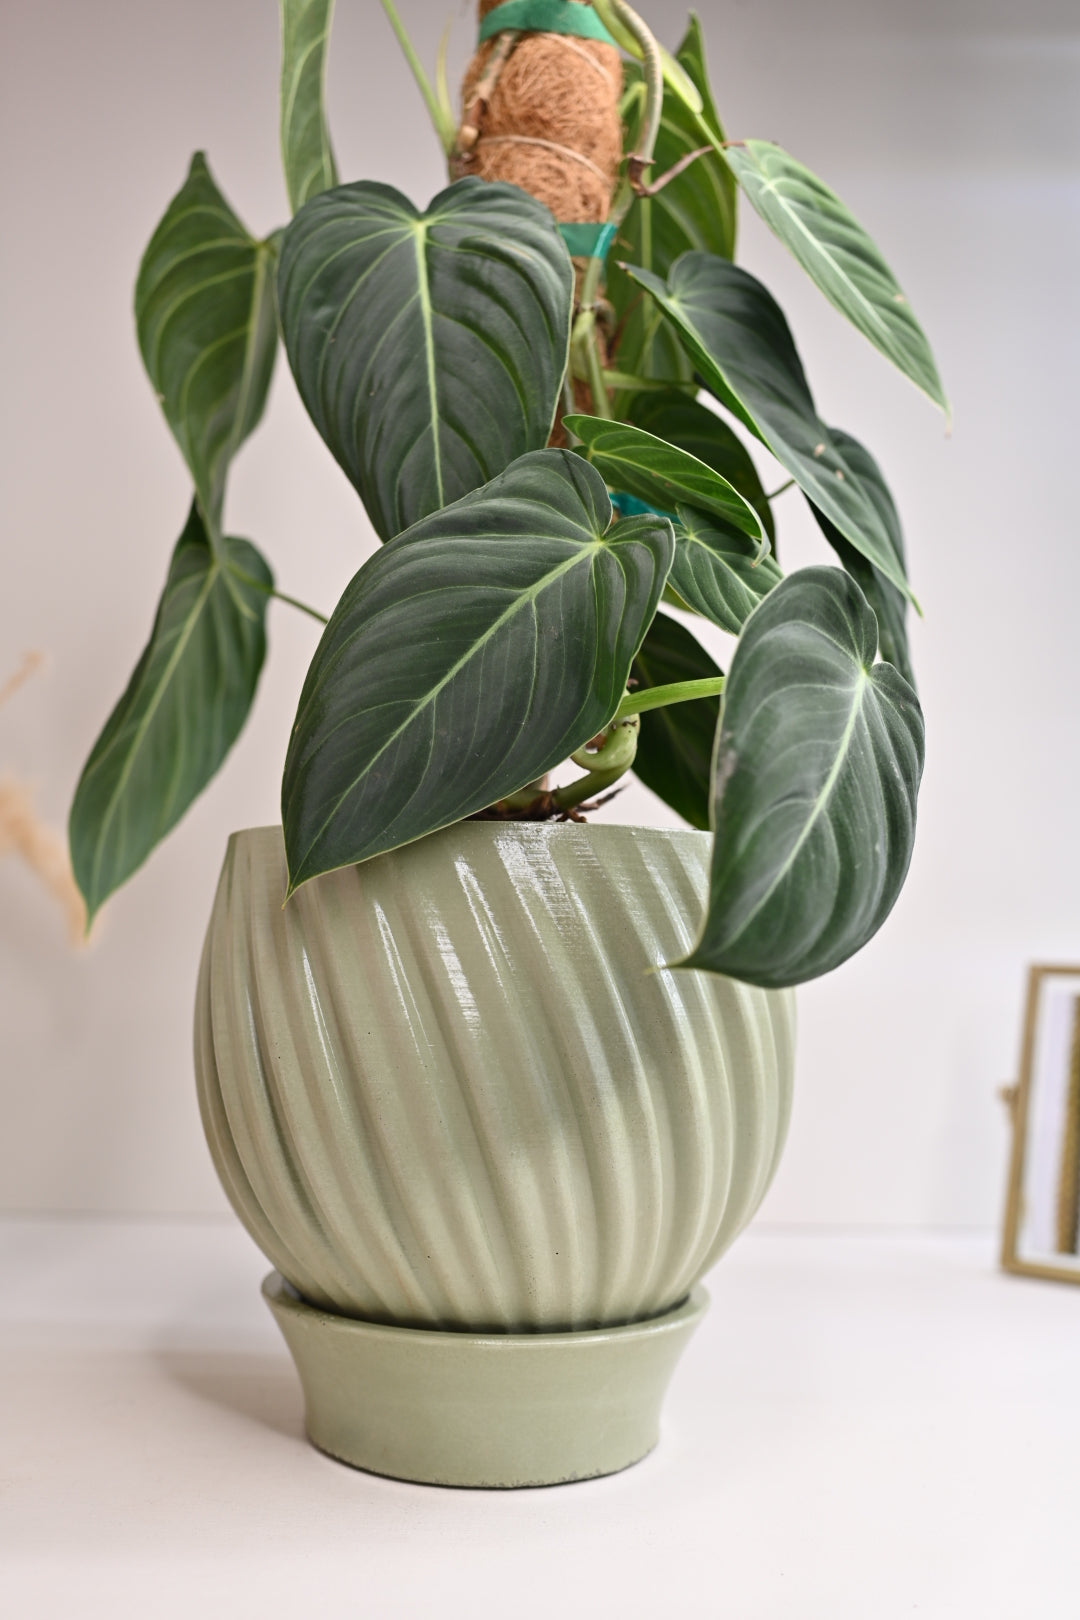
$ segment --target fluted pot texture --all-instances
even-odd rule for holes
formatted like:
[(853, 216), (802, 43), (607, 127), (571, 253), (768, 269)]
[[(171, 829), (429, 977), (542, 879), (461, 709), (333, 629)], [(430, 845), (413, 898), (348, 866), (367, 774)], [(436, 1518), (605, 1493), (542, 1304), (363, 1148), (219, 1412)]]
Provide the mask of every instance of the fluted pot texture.
[(791, 1103), (793, 993), (763, 990), (716, 976), (664, 967), (686, 953), (705, 893), (709, 840), (704, 833), (596, 825), (467, 822), (366, 863), (310, 881), (282, 908), (287, 876), (280, 828), (243, 831), (231, 837), (203, 954), (196, 1010), (196, 1062), (204, 1126), (218, 1172), (233, 1206), (260, 1248), (304, 1300), (341, 1314), (402, 1325), (511, 1332), (554, 1331), (630, 1322), (660, 1314), (683, 1298), (752, 1216), (774, 1175)]

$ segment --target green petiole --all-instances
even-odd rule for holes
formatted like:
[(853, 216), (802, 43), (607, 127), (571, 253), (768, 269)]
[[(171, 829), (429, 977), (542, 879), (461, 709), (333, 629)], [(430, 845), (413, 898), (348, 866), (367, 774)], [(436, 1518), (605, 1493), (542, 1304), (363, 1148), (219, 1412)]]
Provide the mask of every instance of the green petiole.
[[(425, 71), (392, 0), (381, 0), (382, 7), (396, 36), (430, 116), (438, 138), (447, 156), (452, 151), (456, 137), (452, 110), (433, 89)], [(439, 78), (444, 81), (444, 71)]]
[(699, 680), (674, 683), (627, 693), (620, 704), (613, 723), (628, 717), (677, 703), (719, 695), (723, 692), (725, 681), (723, 676)]
[(329, 622), (328, 617), (299, 599), (275, 589), (270, 592), (271, 597), (295, 608), (324, 625)]
[(231, 562), (226, 565), (228, 572), (251, 587), (265, 593), (269, 598), (280, 601), (295, 608), (324, 625), (329, 622), (328, 617), (299, 599), (285, 593), (272, 586), (267, 586), (265, 582), (256, 578)]

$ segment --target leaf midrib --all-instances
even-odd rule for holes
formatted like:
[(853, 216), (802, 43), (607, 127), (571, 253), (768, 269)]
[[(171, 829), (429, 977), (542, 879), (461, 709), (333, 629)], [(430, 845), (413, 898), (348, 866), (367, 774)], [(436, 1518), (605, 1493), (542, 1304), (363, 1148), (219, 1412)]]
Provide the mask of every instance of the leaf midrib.
[(233, 425), (227, 445), (222, 452), (226, 465), (238, 449), (249, 404), (255, 372), (255, 362), (262, 301), (267, 279), (267, 267), (272, 261), (272, 253), (261, 243), (257, 250), (247, 325), (244, 359), (237, 394)]
[[(719, 473), (702, 463), (704, 488), (694, 488), (685, 477), (667, 477), (658, 470), (654, 475), (658, 482), (670, 487), (673, 494), (678, 494), (680, 488), (700, 503), (710, 501), (720, 508), (725, 516), (737, 511), (741, 515), (744, 507), (757, 520), (757, 515), (750, 506)], [(639, 473), (641, 467), (631, 456), (592, 445), (588, 459), (595, 465), (597, 459), (602, 459), (620, 469), (624, 467)], [(711, 493), (717, 484), (732, 491), (732, 500), (725, 506), (720, 495)], [(692, 475), (697, 469), (689, 469)], [(690, 453), (684, 452), (689, 458)]]
[(442, 453), (439, 432), (438, 385), (435, 360), (432, 310), (426, 256), (428, 221), (420, 218), (414, 228), (414, 245), (418, 282), (418, 297), (424, 334), (425, 356), (433, 462), (439, 508), (445, 505)]
[[(779, 188), (779, 181), (769, 178), (763, 165), (754, 156), (753, 161), (758, 171), (761, 189), (775, 197), (778, 205), (807, 241), (813, 253), (832, 266), (839, 280), (854, 294), (886, 341), (891, 340), (892, 333), (888, 323), (845, 270), (837, 258), (806, 226), (795, 209)], [(902, 291), (889, 275), (889, 283), (896, 287), (897, 292)]]
[(476, 657), (510, 619), (527, 607), (531, 610), (538, 597), (558, 579), (583, 562), (589, 554), (605, 549), (602, 538), (595, 538), (591, 543), (582, 544), (575, 555), (548, 572), (530, 588), (518, 594), (488, 628), (411, 709), (368, 762), (363, 771), (357, 773), (343, 789), (312, 836), (298, 865), (301, 869), (343, 803), (369, 774), (382, 756), (431, 704), (470, 661)]
[(695, 546), (706, 555), (710, 562), (720, 566), (736, 581), (745, 588), (750, 588), (733, 567), (732, 558), (751, 567), (753, 559), (745, 554), (734, 551), (726, 551), (719, 547), (714, 547), (704, 540), (696, 533), (682, 525), (682, 534), (676, 536), (677, 542), (680, 538), (688, 545)]
[[(326, 49), (332, 25), (333, 0), (328, 0), (322, 11), (322, 28), (312, 35), (307, 32), (314, 12), (318, 28), (318, 7), (310, 3), (297, 19), (286, 45), (295, 52), (287, 82), (288, 92), (282, 95), (280, 124), (282, 147), (290, 205), (295, 212), (313, 197), (336, 183), (336, 173), (324, 109)], [(311, 77), (315, 79), (318, 93), (302, 112), (296, 111), (301, 86)], [(317, 153), (308, 161), (302, 154), (311, 125), (315, 125)]]
[(209, 560), (206, 579), (177, 638), (153, 697), (135, 731), (122, 769), (118, 777), (106, 810), (100, 820), (92, 873), (92, 893), (97, 891), (107, 834), (150, 725), (162, 701), (209, 598), (220, 572), (220, 564), (208, 547)]
[[(655, 442), (657, 456), (668, 458), (676, 467), (686, 467), (690, 475), (699, 476), (706, 486), (705, 490), (694, 490), (683, 480), (673, 480), (701, 500), (710, 499), (710, 490), (719, 489), (730, 493), (730, 504), (722, 508), (725, 515), (734, 512), (749, 514), (750, 519), (757, 527), (759, 533), (751, 538), (760, 538), (762, 531), (761, 517), (751, 504), (723, 474), (692, 452), (663, 440), (645, 430), (622, 424), (612, 424), (596, 430), (591, 440), (585, 440), (588, 452), (585, 459), (595, 465), (594, 454), (618, 465), (637, 470), (638, 464), (627, 450), (605, 448), (605, 437), (618, 444), (630, 433), (643, 435)], [(717, 506), (721, 504), (719, 494), (711, 498)], [(660, 482), (666, 482), (662, 474), (655, 473)]]
[(771, 883), (742, 922), (738, 931), (732, 938), (732, 944), (746, 933), (758, 915), (771, 899), (781, 882), (786, 878), (799, 854), (825, 809), (847, 760), (852, 738), (862, 712), (867, 689), (873, 684), (870, 673), (860, 664), (858, 685), (850, 715), (838, 747), (836, 759), (819, 794), (813, 811), (786, 859), (778, 869)]

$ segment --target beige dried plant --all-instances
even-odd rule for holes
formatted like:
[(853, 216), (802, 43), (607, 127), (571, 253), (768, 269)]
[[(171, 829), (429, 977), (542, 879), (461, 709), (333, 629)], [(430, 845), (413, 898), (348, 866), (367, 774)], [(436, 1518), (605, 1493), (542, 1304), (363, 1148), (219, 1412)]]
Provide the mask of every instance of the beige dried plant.
[[(85, 929), (85, 907), (73, 877), (66, 842), (62, 835), (42, 822), (35, 811), (32, 790), (27, 784), (9, 776), (0, 777), (0, 858), (10, 854), (21, 857), (59, 903), (65, 915), (70, 939), (75, 945), (83, 940)], [(25, 656), (20, 666), (0, 688), (0, 707), (8, 702), (44, 661), (41, 652), (31, 652)]]

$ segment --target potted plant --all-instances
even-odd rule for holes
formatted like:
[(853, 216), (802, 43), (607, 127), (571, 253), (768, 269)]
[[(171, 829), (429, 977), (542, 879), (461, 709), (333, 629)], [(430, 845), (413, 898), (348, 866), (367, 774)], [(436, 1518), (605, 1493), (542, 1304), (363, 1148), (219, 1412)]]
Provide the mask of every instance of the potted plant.
[[(611, 1472), (649, 1450), (671, 1365), (704, 1306), (698, 1280), (751, 1216), (774, 1173), (790, 1110), (792, 986), (835, 968), (873, 936), (895, 902), (911, 857), (924, 740), (904, 629), (910, 595), (898, 516), (876, 462), (855, 438), (820, 421), (785, 318), (763, 284), (734, 263), (736, 196), (746, 197), (839, 310), (940, 406), (945, 397), (926, 341), (882, 256), (832, 191), (772, 143), (726, 138), (712, 99), (697, 19), (671, 57), (624, 0), (480, 0), (480, 40), (455, 118), (441, 67), (431, 87), (390, 0), (383, 6), (404, 44), (447, 156), (451, 183), (423, 210), (381, 181), (338, 182), (322, 103), (332, 0), (283, 0), (282, 144), (292, 223), (262, 241), (248, 235), (199, 154), (147, 247), (136, 286), (136, 327), (149, 376), (192, 474), (194, 494), (145, 652), (84, 767), (71, 814), (71, 857), (89, 916), (137, 868), (215, 773), (244, 723), (260, 673), (274, 576), (259, 551), (224, 527), (227, 468), (263, 413), (280, 332), (304, 404), (385, 544), (359, 568), (327, 622), (304, 685), (284, 767), (281, 828), (232, 836), (202, 959), (195, 1054), (206, 1134), (229, 1199), (276, 1269), (265, 1290), (300, 1366), (313, 1440), (344, 1460), (404, 1477), (459, 1484), (524, 1485)], [(746, 445), (767, 447), (809, 502), (835, 562), (784, 575), (776, 559), (774, 514)], [(683, 833), (605, 825), (586, 818), (631, 769), (686, 819)], [(725, 678), (688, 625), (697, 616), (738, 638)]]

